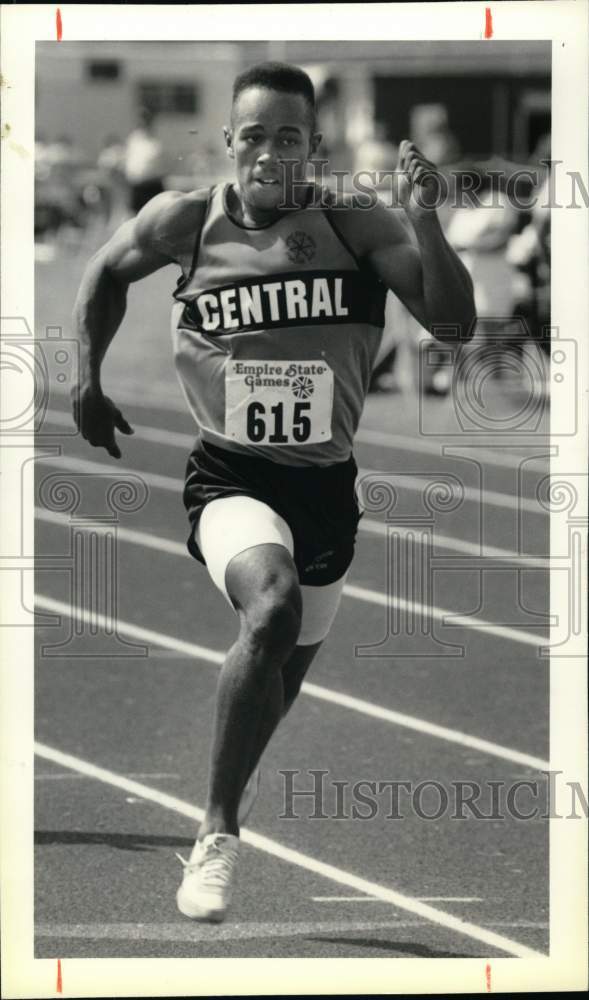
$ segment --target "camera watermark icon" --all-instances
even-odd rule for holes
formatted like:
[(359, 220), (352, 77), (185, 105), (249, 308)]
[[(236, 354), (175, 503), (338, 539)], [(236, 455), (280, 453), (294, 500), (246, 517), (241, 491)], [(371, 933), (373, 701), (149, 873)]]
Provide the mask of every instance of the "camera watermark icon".
[[(4, 436), (49, 435), (55, 434), (44, 426), (55, 397), (62, 398), (71, 386), (77, 384), (79, 368), (79, 346), (76, 340), (64, 338), (61, 326), (46, 326), (43, 337), (35, 336), (24, 317), (2, 317), (1, 322), (0, 349), (0, 361), (3, 387), (0, 420), (0, 431)], [(78, 431), (72, 419), (71, 425), (65, 428), (60, 426), (60, 435), (75, 436)]]
[[(542, 331), (543, 344), (530, 337), (524, 317), (494, 317), (480, 321), (471, 342), (453, 345), (424, 341), (419, 346), (419, 429), (422, 436), (441, 437), (464, 436), (514, 438), (532, 434), (557, 437), (574, 435), (577, 430), (578, 388), (577, 346), (574, 340), (563, 340), (558, 335), (558, 328), (545, 327)], [(451, 378), (450, 396), (452, 407), (447, 409), (444, 421), (440, 420), (439, 410), (426, 395), (433, 373), (446, 370)]]

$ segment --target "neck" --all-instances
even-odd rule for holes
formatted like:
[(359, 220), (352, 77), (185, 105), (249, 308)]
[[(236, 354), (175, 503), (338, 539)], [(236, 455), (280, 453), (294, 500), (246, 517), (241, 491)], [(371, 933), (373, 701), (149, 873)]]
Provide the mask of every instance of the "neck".
[(289, 207), (283, 209), (275, 208), (265, 209), (255, 205), (247, 200), (239, 184), (232, 185), (229, 190), (233, 197), (234, 204), (233, 209), (241, 222), (245, 225), (259, 226), (275, 221), (289, 211), (296, 210), (305, 207), (309, 200), (310, 183), (306, 182), (296, 185), (289, 198)]

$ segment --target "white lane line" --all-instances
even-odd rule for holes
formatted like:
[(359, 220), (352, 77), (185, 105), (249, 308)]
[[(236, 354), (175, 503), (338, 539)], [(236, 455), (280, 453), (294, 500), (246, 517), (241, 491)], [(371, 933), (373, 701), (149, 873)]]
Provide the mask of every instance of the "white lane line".
[[(550, 565), (549, 557), (523, 555), (513, 551), (486, 545), (482, 546), (477, 544), (448, 536), (442, 536), (435, 534), (432, 539), (432, 549), (440, 548), (462, 553), (476, 559), (495, 560), (508, 563), (515, 563), (518, 568), (525, 566), (526, 568), (549, 569)], [(413, 536), (414, 544), (421, 544), (425, 541), (418, 530), (404, 527), (400, 525), (389, 525), (364, 517), (359, 524), (359, 530), (369, 534), (376, 534), (383, 538), (393, 533), (401, 537)], [(35, 512), (39, 519), (56, 524), (64, 522), (69, 525), (71, 522), (67, 514), (36, 507)], [(22, 568), (22, 556), (17, 557), (0, 557), (0, 565), (8, 567), (8, 560), (13, 558), (15, 568)], [(171, 541), (174, 550), (161, 547), (163, 551), (168, 551), (172, 554), (178, 554), (181, 548), (186, 555), (185, 546)], [(147, 533), (135, 532), (126, 529), (128, 541), (133, 542), (132, 534), (138, 537), (152, 538)], [(168, 539), (159, 538), (163, 545), (168, 545)], [(123, 529), (119, 527), (119, 537), (123, 538)], [(92, 530), (100, 530), (98, 521)], [(143, 544), (149, 546), (147, 539)]]
[(35, 460), (35, 465), (43, 465), (56, 466), (68, 470), (86, 473), (107, 474), (120, 477), (133, 476), (140, 478), (146, 485), (176, 494), (183, 489), (184, 484), (181, 479), (169, 476), (122, 466), (114, 460), (109, 463), (77, 458), (65, 455), (53, 456), (39, 455)]
[[(520, 567), (540, 569), (550, 569), (550, 557), (526, 555), (515, 551), (493, 546), (479, 544), (455, 537), (442, 535), (434, 533), (431, 540), (432, 552), (439, 548), (457, 552), (476, 559), (496, 560), (508, 563), (513, 563)], [(425, 540), (418, 528), (406, 528), (401, 525), (377, 521), (364, 516), (359, 524), (359, 531), (384, 537), (395, 535), (402, 537), (413, 536), (414, 544), (423, 544)]]
[(493, 623), (479, 617), (467, 615), (459, 615), (449, 610), (433, 606), (429, 607), (416, 601), (412, 601), (375, 591), (351, 585), (346, 585), (343, 592), (347, 596), (386, 607), (390, 606), (421, 615), (424, 619), (431, 618), (442, 623), (447, 627), (461, 627), (471, 630), (482, 632), (515, 642), (537, 647), (546, 645), (549, 636), (542, 636), (519, 629)]
[[(310, 898), (315, 902), (382, 902), (382, 900), (372, 896), (314, 896)], [(437, 896), (426, 896), (424, 897), (416, 897), (419, 901), (426, 902), (485, 902), (482, 897)]]
[[(476, 616), (460, 615), (452, 611), (434, 606), (429, 607), (416, 601), (413, 602), (374, 590), (346, 584), (343, 589), (344, 596), (385, 607), (393, 607), (421, 615), (426, 619), (430, 617), (448, 627), (460, 627), (468, 630), (479, 631), (512, 641), (536, 647), (544, 645), (548, 642), (548, 636), (537, 635), (522, 629), (496, 624)], [(186, 546), (180, 543), (133, 529), (129, 529), (119, 526), (117, 533), (119, 540), (182, 558), (189, 557)], [(37, 514), (40, 520), (66, 527), (69, 523), (67, 516), (56, 512), (37, 510)], [(109, 531), (108, 527), (98, 522), (93, 524), (81, 524), (75, 528), (81, 531), (103, 533)]]
[[(301, 690), (306, 695), (388, 723), (406, 728), (503, 759), (510, 761), (534, 770), (548, 770), (550, 764), (540, 758), (449, 728), (437, 725), (403, 713), (397, 712), (341, 692), (304, 681)], [(189, 658), (196, 658), (219, 665), (225, 660), (225, 653), (207, 648), (117, 619), (116, 625), (119, 635), (179, 652)], [(112, 623), (102, 615), (73, 607), (67, 603), (36, 593), (35, 598), (36, 604), (50, 612), (60, 614), (83, 623), (91, 623), (97, 628), (112, 627)]]
[[(442, 447), (460, 448), (460, 440), (453, 445), (448, 445), (447, 441), (433, 442), (423, 438), (380, 431), (367, 427), (360, 427), (355, 436), (355, 441), (367, 445), (428, 454), (441, 458), (460, 460), (460, 457), (448, 456), (443, 453)], [(547, 442), (545, 448), (547, 455), (545, 459), (528, 456), (523, 453), (514, 453), (512, 449), (500, 453), (484, 447), (476, 448), (476, 459), (484, 464), (508, 468), (519, 468), (522, 462), (526, 461), (526, 467), (535, 471), (547, 471), (550, 446)], [(192, 449), (196, 438), (196, 431), (192, 434), (141, 424), (133, 423), (136, 437), (148, 442), (186, 449)], [(48, 410), (43, 421), (73, 429), (73, 421), (71, 415), (64, 411)]]
[[(35, 773), (34, 778), (35, 781), (57, 780), (87, 780), (87, 776), (81, 774), (69, 772), (63, 772), (61, 773)], [(168, 779), (180, 780), (180, 774), (176, 773), (157, 772), (128, 772), (125, 776), (131, 778)]]
[[(377, 897), (404, 911), (450, 930), (521, 958), (546, 958), (546, 956), (515, 941), (381, 885), (288, 847), (273, 839), (244, 828), (240, 833), (241, 840), (246, 844), (276, 858), (363, 894)], [(200, 823), (204, 817), (204, 810), (174, 796), (167, 794), (44, 744), (38, 742), (34, 744), (35, 753), (42, 758), (87, 775), (130, 794), (148, 800)]]
[(454, 897), (450, 896), (446, 897), (442, 896), (418, 897), (422, 901), (429, 901), (458, 902), (484, 902), (485, 900), (481, 897)]
[[(548, 440), (543, 446), (546, 457), (536, 457), (516, 452), (512, 449), (500, 453), (484, 447), (470, 448), (463, 446), (459, 439), (454, 443), (450, 443), (447, 438), (441, 439), (436, 443), (417, 436), (403, 435), (380, 431), (367, 427), (360, 427), (355, 436), (355, 441), (372, 446), (403, 450), (411, 453), (416, 451), (449, 460), (461, 461), (461, 456), (447, 455), (442, 449), (447, 448), (464, 449), (466, 459), (469, 453), (483, 464), (499, 466), (499, 467), (519, 469), (522, 463), (526, 461), (526, 468), (535, 471), (548, 471), (549, 456), (551, 449)], [(534, 453), (539, 449), (535, 445)]]
[(385, 708), (381, 706), (335, 691), (305, 681), (301, 690), (317, 699), (324, 700), (363, 714), (462, 746), (468, 747), (493, 756), (512, 761), (523, 766), (543, 771), (550, 768), (549, 762), (540, 758), (475, 737), (457, 730), (435, 724)]
[[(182, 490), (184, 486), (183, 480), (168, 476), (131, 468), (63, 455), (53, 456), (40, 455), (35, 459), (38, 465), (56, 465), (62, 468), (86, 472), (108, 472), (112, 474), (138, 476), (148, 485), (161, 489), (177, 492)], [(464, 497), (467, 502), (473, 502), (480, 506), (486, 505), (522, 511), (537, 515), (546, 516), (549, 512), (536, 501), (525, 498), (520, 498), (486, 489), (482, 492), (476, 488), (464, 486), (458, 491), (450, 486), (450, 495), (454, 498)], [(436, 474), (424, 474), (423, 477), (403, 475), (395, 477), (394, 472), (365, 469), (358, 469), (359, 478), (371, 476), (375, 479), (384, 478), (400, 491), (407, 490), (421, 493), (430, 481), (436, 482)], [(444, 473), (440, 472), (438, 476), (443, 477)]]
[[(482, 506), (491, 506), (518, 511), (525, 511), (532, 514), (547, 515), (548, 511), (540, 505), (538, 501), (499, 492), (486, 488), (482, 490), (460, 484), (459, 489), (449, 483), (449, 499), (469, 502)], [(438, 476), (442, 483), (444, 472), (434, 473), (425, 473), (421, 476), (402, 473), (396, 476), (395, 471), (358, 468), (358, 479), (370, 478), (377, 482), (382, 481), (390, 484), (400, 492), (407, 490), (422, 493), (429, 482), (436, 482)]]

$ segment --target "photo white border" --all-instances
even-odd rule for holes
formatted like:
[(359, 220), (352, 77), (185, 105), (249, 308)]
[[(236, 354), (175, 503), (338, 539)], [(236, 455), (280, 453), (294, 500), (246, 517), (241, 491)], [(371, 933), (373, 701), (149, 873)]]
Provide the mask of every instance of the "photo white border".
[[(402, 40), (465, 39), (484, 43), (485, 6), (491, 7), (494, 39), (552, 40), (553, 160), (563, 160), (556, 187), (557, 200), (566, 204), (570, 188), (565, 170), (577, 170), (587, 183), (587, 128), (588, 4), (582, 0), (513, 3), (293, 4), (273, 5), (60, 5), (64, 40), (216, 40), (305, 39)], [(346, 959), (66, 959), (62, 964), (64, 997), (180, 996), (265, 994), (470, 993), (486, 992), (485, 959), (350, 958)], [(32, 740), (33, 662), (31, 629), (0, 629), (2, 660), (2, 780), (1, 873), (3, 992), (4, 997), (51, 997), (56, 995), (56, 959), (33, 959), (32, 857), (33, 853), (33, 761)], [(54, 4), (4, 5), (2, 9), (2, 316), (24, 316), (34, 331), (33, 177), (35, 41), (56, 41), (56, 9)], [(550, 820), (550, 957), (545, 959), (492, 958), (492, 991), (573, 990), (587, 986), (587, 821)], [(552, 324), (577, 343), (581, 388), (587, 390), (589, 316), (586, 290), (589, 265), (586, 210), (552, 212)], [(587, 750), (586, 659), (561, 657), (551, 661), (551, 768), (563, 772), (562, 780), (585, 782)], [(3, 493), (0, 499), (4, 533), (20, 532), (19, 502), (13, 503), (20, 472), (13, 465), (19, 455), (32, 454), (33, 438), (2, 442)], [(558, 477), (586, 471), (587, 392), (581, 391), (578, 435), (561, 439), (550, 471)], [(555, 574), (552, 579), (551, 610), (558, 615), (565, 611), (567, 597)], [(551, 554), (561, 555), (565, 538), (552, 531)], [(580, 497), (580, 509), (587, 509), (586, 494)]]

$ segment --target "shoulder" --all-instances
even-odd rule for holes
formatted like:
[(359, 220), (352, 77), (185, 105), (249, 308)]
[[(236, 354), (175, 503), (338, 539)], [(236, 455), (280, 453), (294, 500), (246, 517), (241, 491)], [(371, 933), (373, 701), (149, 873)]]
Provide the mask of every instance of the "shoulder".
[(135, 240), (141, 247), (173, 257), (176, 252), (182, 250), (188, 241), (194, 240), (196, 233), (203, 223), (211, 188), (201, 188), (189, 193), (174, 191), (166, 191), (150, 200), (139, 213), (135, 220)]
[(411, 246), (413, 242), (408, 224), (402, 209), (387, 207), (374, 190), (370, 190), (365, 193), (336, 193), (328, 189), (324, 189), (323, 202), (332, 222), (354, 249), (358, 256), (362, 257), (386, 246)]

